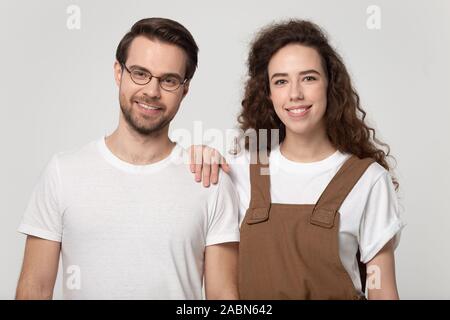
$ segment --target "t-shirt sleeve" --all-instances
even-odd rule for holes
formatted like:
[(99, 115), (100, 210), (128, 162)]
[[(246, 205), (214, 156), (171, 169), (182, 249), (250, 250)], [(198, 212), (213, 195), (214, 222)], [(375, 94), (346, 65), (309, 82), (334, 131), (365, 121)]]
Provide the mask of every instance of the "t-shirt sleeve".
[(239, 229), (238, 206), (238, 199), (236, 191), (230, 178), (225, 172), (220, 172), (219, 181), (213, 193), (208, 204), (208, 227), (206, 241), (206, 246), (222, 243), (231, 242), (239, 242)]
[(388, 172), (384, 172), (376, 182), (370, 191), (366, 205), (361, 220), (359, 235), (360, 236), (359, 243), (361, 255), (361, 262), (366, 263), (373, 259), (376, 255), (384, 246), (389, 240), (394, 239), (394, 249), (398, 246), (402, 228), (406, 225), (402, 219), (397, 195), (392, 182), (391, 177)]
[(239, 220), (241, 224), (245, 217), (246, 212), (249, 207), (250, 203), (251, 190), (250, 183), (250, 168), (249, 170), (250, 161), (245, 157), (250, 157), (245, 154), (236, 159), (233, 158), (227, 159), (227, 161), (231, 168), (231, 172), (229, 174), (237, 193), (239, 202)]
[(18, 229), (18, 232), (49, 240), (61, 242), (62, 238), (62, 224), (61, 193), (61, 186), (57, 156), (55, 155), (50, 161), (41, 175), (34, 189)]

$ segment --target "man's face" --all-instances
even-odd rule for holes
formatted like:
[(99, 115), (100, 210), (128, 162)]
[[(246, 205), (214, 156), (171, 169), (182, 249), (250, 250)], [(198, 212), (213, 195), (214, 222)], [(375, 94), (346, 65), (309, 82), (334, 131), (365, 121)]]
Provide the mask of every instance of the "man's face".
[[(119, 86), (119, 95), (120, 105), (125, 122), (130, 128), (143, 135), (151, 135), (168, 129), (169, 124), (176, 114), (182, 100), (188, 91), (189, 82), (182, 84), (179, 88), (174, 91), (169, 92), (162, 89), (159, 84), (159, 79), (153, 78), (147, 85), (141, 85), (134, 83), (129, 72), (121, 67), (117, 60), (114, 67), (116, 84)], [(153, 76), (160, 77), (169, 74), (176, 75), (181, 79), (185, 79), (187, 57), (184, 51), (177, 46), (156, 40), (151, 40), (142, 36), (138, 36), (132, 41), (128, 50), (128, 57), (125, 65), (130, 71), (139, 70), (146, 72), (150, 72)]]

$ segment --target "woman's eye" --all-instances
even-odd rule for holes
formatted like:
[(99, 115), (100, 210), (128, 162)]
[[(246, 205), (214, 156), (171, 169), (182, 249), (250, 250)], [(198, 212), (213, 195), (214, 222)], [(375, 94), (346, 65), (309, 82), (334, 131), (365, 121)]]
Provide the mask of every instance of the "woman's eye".
[(317, 79), (313, 76), (306, 76), (304, 79), (304, 80), (308, 81), (312, 81)]
[(287, 83), (287, 81), (283, 79), (279, 79), (281, 80), (276, 80), (274, 84), (277, 85), (282, 85)]

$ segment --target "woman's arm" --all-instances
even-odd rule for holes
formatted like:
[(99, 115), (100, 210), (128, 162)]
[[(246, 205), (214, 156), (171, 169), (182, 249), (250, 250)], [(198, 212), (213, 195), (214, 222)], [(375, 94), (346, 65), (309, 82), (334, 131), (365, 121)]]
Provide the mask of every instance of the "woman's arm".
[(395, 271), (395, 262), (393, 240), (390, 240), (377, 254), (372, 260), (367, 263), (367, 277), (368, 299), (371, 300), (398, 300), (399, 298), (396, 282)]
[(216, 149), (203, 145), (193, 145), (189, 148), (190, 160), (190, 169), (192, 173), (195, 173), (195, 180), (198, 182), (203, 181), (203, 186), (208, 187), (210, 183), (216, 184), (218, 181), (218, 177), (219, 167), (221, 167), (226, 173), (230, 173), (230, 168), (225, 159)]
[(238, 290), (238, 243), (233, 242), (207, 246), (205, 252), (205, 287), (206, 299), (211, 300), (232, 300), (239, 299)]

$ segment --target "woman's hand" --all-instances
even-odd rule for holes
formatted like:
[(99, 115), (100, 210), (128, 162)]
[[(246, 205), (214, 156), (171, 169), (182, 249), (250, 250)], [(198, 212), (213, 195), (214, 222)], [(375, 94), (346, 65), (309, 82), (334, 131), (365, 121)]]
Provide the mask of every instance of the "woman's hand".
[(226, 173), (230, 173), (230, 168), (225, 159), (216, 149), (203, 145), (192, 145), (188, 150), (190, 157), (190, 169), (192, 173), (195, 173), (195, 179), (198, 183), (203, 180), (203, 186), (208, 187), (211, 183), (215, 184), (218, 182), (219, 168), (220, 166)]

